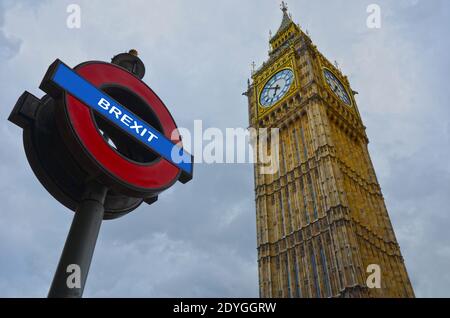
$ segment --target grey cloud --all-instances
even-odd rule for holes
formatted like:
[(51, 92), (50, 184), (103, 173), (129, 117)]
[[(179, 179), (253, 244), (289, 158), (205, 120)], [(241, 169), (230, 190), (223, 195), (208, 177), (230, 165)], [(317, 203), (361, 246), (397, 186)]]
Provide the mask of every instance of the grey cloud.
[[(204, 119), (204, 127), (247, 127), (247, 101), (242, 96), (253, 59), (259, 64), (267, 57), (268, 30), (278, 28), (281, 17), (277, 3), (270, 1), (137, 1), (115, 1), (102, 2), (79, 1), (82, 9), (82, 29), (70, 30), (65, 27), (65, 6), (72, 1), (20, 2), (12, 1), (0, 2), (0, 43), (3, 51), (2, 33), (8, 35), (7, 58), (0, 61), (0, 134), (7, 137), (0, 139), (0, 196), (4, 203), (0, 213), (0, 284), (1, 296), (45, 296), (71, 221), (72, 215), (50, 197), (34, 177), (24, 155), (18, 128), (5, 121), (18, 96), (26, 89), (40, 96), (38, 85), (48, 65), (57, 57), (73, 66), (87, 59), (107, 60), (116, 53), (137, 47), (149, 71), (144, 79), (166, 103), (180, 126), (192, 128), (194, 119)], [(315, 43), (331, 59), (337, 59), (359, 93), (358, 100), (371, 142), (371, 153), (402, 250), (418, 296), (449, 296), (450, 276), (446, 274), (450, 259), (448, 230), (449, 182), (448, 150), (449, 132), (449, 93), (446, 81), (448, 42), (440, 34), (448, 28), (449, 3), (437, 0), (439, 11), (428, 1), (379, 1), (385, 15), (382, 30), (370, 31), (365, 27), (366, 7), (371, 1), (335, 1), (302, 1), (289, 3), (294, 19), (309, 30)], [(253, 171), (251, 165), (197, 165), (195, 179), (187, 185), (179, 184), (161, 195), (159, 201), (151, 206), (142, 206), (127, 217), (103, 223), (86, 290), (86, 296), (150, 296), (154, 297), (175, 296), (258, 296)], [(20, 43), (20, 50), (11, 43)]]

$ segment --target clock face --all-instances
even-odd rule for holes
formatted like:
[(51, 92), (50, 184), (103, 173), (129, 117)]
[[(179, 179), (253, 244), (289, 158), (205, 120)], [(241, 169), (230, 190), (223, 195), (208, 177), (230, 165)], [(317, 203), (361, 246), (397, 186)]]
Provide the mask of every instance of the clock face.
[(331, 89), (346, 105), (351, 106), (351, 100), (344, 86), (337, 78), (332, 72), (327, 69), (324, 69), (323, 72), (327, 83)]
[(292, 70), (288, 69), (284, 69), (271, 77), (268, 82), (264, 86), (260, 95), (260, 103), (262, 107), (267, 108), (271, 107), (283, 98), (287, 93), (292, 85), (294, 81), (294, 74)]

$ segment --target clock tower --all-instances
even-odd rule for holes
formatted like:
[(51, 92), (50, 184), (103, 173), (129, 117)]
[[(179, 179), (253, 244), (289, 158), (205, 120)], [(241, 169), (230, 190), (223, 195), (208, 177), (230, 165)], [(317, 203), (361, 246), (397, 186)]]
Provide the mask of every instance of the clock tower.
[(252, 79), (245, 94), (248, 98), (250, 128), (279, 128), (279, 168), (275, 174), (261, 174), (259, 163), (255, 165), (255, 189), (256, 203), (259, 287), (261, 297), (415, 297), (390, 220), (368, 150), (368, 138), (349, 81), (337, 66), (332, 64), (318, 50), (309, 37), (291, 18), (283, 1), (281, 9), (283, 14), (281, 26), (270, 39), (270, 50), (268, 60), (259, 68), (252, 73)]

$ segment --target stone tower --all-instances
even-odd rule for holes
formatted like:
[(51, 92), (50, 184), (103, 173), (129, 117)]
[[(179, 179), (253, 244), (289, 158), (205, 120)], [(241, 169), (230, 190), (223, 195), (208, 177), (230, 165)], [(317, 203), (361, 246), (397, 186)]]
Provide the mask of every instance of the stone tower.
[[(279, 170), (273, 174), (260, 174), (257, 163), (255, 167), (255, 183), (259, 280), (260, 297), (415, 297), (368, 151), (368, 138), (349, 81), (339, 68), (331, 63), (320, 53), (307, 34), (293, 22), (283, 1), (282, 8), (283, 15), (281, 25), (278, 30), (270, 39), (269, 58), (261, 67), (254, 71), (246, 93), (248, 97), (250, 128), (279, 128)], [(379, 281), (381, 288), (367, 283), (368, 279), (375, 284)], [(380, 272), (380, 280), (375, 279)]]

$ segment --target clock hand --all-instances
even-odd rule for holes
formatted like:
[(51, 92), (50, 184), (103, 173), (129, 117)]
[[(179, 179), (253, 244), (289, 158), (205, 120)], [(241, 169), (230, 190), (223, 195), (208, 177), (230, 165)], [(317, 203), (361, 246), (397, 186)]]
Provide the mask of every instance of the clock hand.
[(273, 97), (275, 97), (277, 92), (280, 88), (280, 86), (278, 85), (274, 88), (275, 90), (275, 91), (273, 95)]
[(276, 86), (272, 86), (266, 88), (268, 89), (279, 89), (280, 88), (278, 84)]

